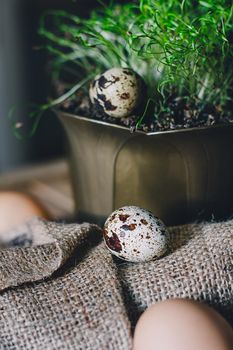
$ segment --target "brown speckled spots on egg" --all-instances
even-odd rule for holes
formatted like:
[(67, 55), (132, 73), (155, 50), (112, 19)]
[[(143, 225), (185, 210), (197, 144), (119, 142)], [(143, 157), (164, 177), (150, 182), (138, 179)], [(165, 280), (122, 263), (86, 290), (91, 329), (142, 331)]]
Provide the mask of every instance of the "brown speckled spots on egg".
[(114, 221), (115, 217), (116, 219), (116, 214), (114, 214), (110, 217), (110, 221)]
[(111, 231), (112, 235), (110, 238), (108, 235), (106, 235), (104, 236), (106, 241), (107, 246), (111, 249), (116, 252), (120, 252), (122, 251), (122, 247), (119, 239), (115, 232)]
[(120, 78), (113, 75), (112, 74), (112, 78), (110, 81), (108, 78), (107, 80), (103, 74), (98, 80), (100, 89), (102, 90), (103, 89), (107, 89), (110, 85), (114, 84), (119, 81), (120, 81)]
[(165, 237), (166, 233), (165, 229), (161, 229), (160, 235), (161, 234), (163, 237), (164, 235)]
[(123, 225), (120, 227), (124, 230), (129, 231), (127, 230), (131, 231), (135, 230), (137, 226), (137, 225), (132, 223), (132, 224), (127, 225)]
[(123, 70), (123, 73), (129, 76), (133, 76), (133, 72), (132, 72), (129, 70)]
[(111, 101), (110, 100), (106, 100), (104, 103), (105, 109), (108, 111), (113, 111), (117, 109), (117, 106), (112, 105)]
[(120, 221), (125, 222), (130, 216), (131, 215), (124, 214), (120, 214), (119, 217)]
[[(100, 94), (98, 93), (97, 95), (98, 99), (104, 102), (106, 102), (106, 96), (104, 94)], [(96, 100), (96, 103), (98, 103), (98, 100)]]
[(120, 96), (120, 98), (125, 100), (130, 98), (130, 94), (125, 92), (126, 93), (122, 93)]
[[(116, 109), (117, 109), (117, 107), (112, 105), (111, 101), (106, 99), (106, 96), (103, 94), (97, 94), (98, 99), (102, 101), (104, 104), (106, 110), (108, 110), (112, 111)], [(99, 103), (99, 101), (97, 100), (95, 100), (98, 105)]]
[(108, 87), (106, 86), (109, 81), (103, 76), (105, 75), (103, 75), (99, 77), (98, 82), (100, 88), (105, 89)]
[(134, 88), (135, 86), (136, 88), (136, 84), (134, 82), (130, 82), (130, 86)]
[(113, 75), (112, 76), (113, 80), (112, 83), (114, 83), (121, 80), (120, 79), (120, 78)]
[(145, 225), (149, 225), (148, 224), (147, 220), (143, 219), (141, 219), (140, 222)]

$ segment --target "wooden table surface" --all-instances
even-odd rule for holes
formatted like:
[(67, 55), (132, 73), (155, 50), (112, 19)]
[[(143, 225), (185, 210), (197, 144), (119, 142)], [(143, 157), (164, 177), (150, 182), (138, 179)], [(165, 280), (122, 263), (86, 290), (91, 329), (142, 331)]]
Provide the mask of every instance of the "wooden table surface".
[(74, 203), (70, 181), (69, 168), (66, 160), (63, 159), (50, 162), (46, 164), (34, 165), (0, 175), (0, 190), (11, 190), (22, 191), (31, 195), (37, 199), (48, 211), (52, 219), (61, 219), (65, 218), (68, 219), (72, 217), (74, 210)]

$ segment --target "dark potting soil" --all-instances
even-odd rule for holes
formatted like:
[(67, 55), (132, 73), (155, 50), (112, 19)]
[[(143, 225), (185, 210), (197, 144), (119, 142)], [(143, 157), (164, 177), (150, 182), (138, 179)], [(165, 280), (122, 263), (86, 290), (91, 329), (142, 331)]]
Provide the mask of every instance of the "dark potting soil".
[(116, 118), (108, 116), (98, 104), (94, 105), (91, 102), (87, 94), (83, 91), (79, 91), (76, 95), (62, 103), (61, 109), (67, 112), (77, 115), (113, 124), (121, 125), (129, 128), (132, 133), (137, 129), (146, 132), (151, 132), (184, 129), (196, 127), (210, 126), (231, 123), (233, 123), (233, 113), (232, 109), (223, 112), (220, 107), (209, 104), (202, 105), (199, 103), (194, 101), (190, 102), (184, 97), (178, 97), (174, 94), (167, 99), (166, 106), (163, 111), (158, 114), (155, 111), (155, 105), (152, 111), (149, 107), (140, 125), (136, 125), (143, 115), (144, 108), (139, 112), (126, 118)]

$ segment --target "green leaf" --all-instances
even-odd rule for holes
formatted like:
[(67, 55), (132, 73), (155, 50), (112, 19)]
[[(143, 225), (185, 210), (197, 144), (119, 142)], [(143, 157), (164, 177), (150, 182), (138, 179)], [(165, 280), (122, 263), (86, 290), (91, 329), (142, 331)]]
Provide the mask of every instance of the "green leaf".
[(202, 5), (204, 7), (208, 8), (212, 8), (213, 6), (214, 5), (210, 4), (207, 2), (201, 0), (199, 1), (200, 5)]

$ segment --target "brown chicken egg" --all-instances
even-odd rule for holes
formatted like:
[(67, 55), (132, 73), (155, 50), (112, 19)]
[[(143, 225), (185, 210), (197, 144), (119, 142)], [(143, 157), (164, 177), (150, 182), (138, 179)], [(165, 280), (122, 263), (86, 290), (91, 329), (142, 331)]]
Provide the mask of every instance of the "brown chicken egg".
[(203, 304), (188, 300), (175, 299), (157, 303), (150, 307), (142, 314), (136, 326), (134, 337), (134, 345), (133, 350), (153, 350), (157, 349), (162, 350), (233, 350), (233, 332), (231, 327), (222, 316), (213, 309)]
[(0, 233), (8, 231), (22, 224), (30, 218), (35, 216), (47, 219), (49, 216), (47, 212), (37, 200), (26, 194), (20, 192), (10, 191), (2, 191), (0, 194)]

